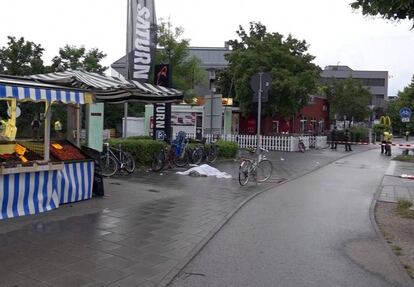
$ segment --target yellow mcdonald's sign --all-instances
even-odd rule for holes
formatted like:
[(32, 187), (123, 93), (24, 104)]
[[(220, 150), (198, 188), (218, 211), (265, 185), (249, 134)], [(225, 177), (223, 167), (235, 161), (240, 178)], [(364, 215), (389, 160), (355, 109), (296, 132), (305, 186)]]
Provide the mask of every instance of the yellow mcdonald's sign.
[(389, 116), (381, 116), (380, 119), (380, 124), (385, 125), (383, 126), (390, 127), (391, 125), (391, 120)]

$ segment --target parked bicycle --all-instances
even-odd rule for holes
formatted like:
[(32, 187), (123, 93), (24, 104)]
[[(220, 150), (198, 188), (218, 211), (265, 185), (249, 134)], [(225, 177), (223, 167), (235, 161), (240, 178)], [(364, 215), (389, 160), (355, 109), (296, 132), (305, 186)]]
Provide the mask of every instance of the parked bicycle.
[(130, 153), (123, 150), (121, 144), (118, 144), (118, 148), (110, 147), (109, 143), (104, 143), (104, 150), (100, 156), (99, 163), (101, 168), (101, 172), (103, 176), (108, 177), (113, 176), (117, 171), (124, 170), (129, 173), (133, 173), (135, 169), (135, 161), (133, 157)]
[(299, 151), (303, 153), (304, 151), (305, 153), (306, 147), (303, 141), (303, 138), (299, 136), (298, 139), (298, 147)]
[(206, 139), (204, 138), (203, 140), (198, 142), (199, 144), (194, 149), (190, 150), (190, 161), (195, 164), (198, 164), (205, 160), (207, 163), (211, 163), (215, 162), (218, 156), (218, 148), (217, 144), (213, 142), (209, 144), (206, 144)]
[(189, 157), (186, 151), (186, 147), (188, 143), (186, 136), (184, 132), (182, 134), (180, 131), (176, 139), (170, 146), (168, 140), (166, 140), (166, 145), (158, 152), (154, 154), (153, 159), (151, 163), (151, 168), (154, 172), (158, 172), (167, 166), (172, 168), (174, 165), (178, 167), (182, 167), (186, 166), (189, 162)]
[[(239, 167), (239, 184), (244, 187), (249, 181), (252, 176), (256, 182), (264, 182), (269, 179), (273, 171), (273, 166), (269, 159), (263, 154), (269, 152), (265, 149), (261, 148), (258, 156), (253, 159), (243, 157)], [(255, 153), (255, 151), (250, 151), (251, 153)]]

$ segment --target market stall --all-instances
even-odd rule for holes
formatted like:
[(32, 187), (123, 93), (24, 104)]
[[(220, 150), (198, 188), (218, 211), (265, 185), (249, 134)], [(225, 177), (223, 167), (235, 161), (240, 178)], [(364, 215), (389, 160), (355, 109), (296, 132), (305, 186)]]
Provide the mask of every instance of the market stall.
[[(95, 166), (94, 161), (80, 150), (80, 106), (85, 105), (86, 131), (86, 146), (100, 152), (102, 147), (103, 117), (103, 103), (121, 103), (133, 101), (147, 103), (164, 103), (182, 101), (183, 93), (177, 90), (93, 73), (75, 70), (61, 72), (20, 77), (0, 75), (0, 101), (8, 102), (9, 115), (0, 119), (0, 123), (3, 128), (0, 134), (0, 219), (10, 218), (30, 214), (36, 214), (57, 208), (63, 204), (92, 198), (93, 181)], [(23, 140), (16, 137), (16, 121), (17, 103), (26, 101), (44, 104), (43, 141), (35, 140)], [(68, 122), (73, 132), (67, 134), (69, 140), (50, 141), (51, 127), (51, 106), (56, 103), (64, 104), (68, 110), (68, 116), (72, 115)]]
[[(35, 214), (58, 208), (60, 204), (88, 199), (92, 197), (92, 185), (94, 169), (94, 162), (85, 155), (75, 146), (65, 141), (50, 141), (51, 105), (58, 102), (67, 105), (78, 106), (84, 104), (86, 92), (80, 89), (74, 89), (66, 87), (35, 82), (35, 81), (16, 77), (0, 76), (0, 101), (7, 103), (7, 115), (1, 113), (0, 150), (0, 219), (10, 218), (30, 214)], [(36, 139), (16, 139), (17, 129), (16, 125), (18, 109), (17, 104), (30, 101), (29, 102), (44, 103), (44, 114), (43, 126), (44, 132), (43, 141)]]

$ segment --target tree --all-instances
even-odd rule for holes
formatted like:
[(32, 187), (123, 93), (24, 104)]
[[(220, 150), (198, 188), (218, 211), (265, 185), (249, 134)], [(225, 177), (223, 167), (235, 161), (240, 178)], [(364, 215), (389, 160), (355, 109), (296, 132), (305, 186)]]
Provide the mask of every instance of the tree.
[(357, 0), (350, 4), (352, 8), (357, 9), (362, 9), (363, 15), (374, 15), (372, 16), (381, 15), (384, 19), (397, 20), (401, 20), (405, 19), (414, 20), (414, 2), (411, 0)]
[(389, 115), (391, 119), (392, 125), (394, 130), (402, 131), (404, 129), (409, 129), (412, 135), (414, 131), (414, 126), (410, 123), (402, 123), (401, 118), (399, 112), (402, 107), (407, 107), (414, 111), (414, 76), (413, 76), (410, 84), (401, 91), (398, 92), (398, 97), (394, 100), (390, 102), (387, 107), (387, 115)]
[(307, 104), (310, 95), (316, 91), (319, 79), (320, 68), (311, 62), (315, 57), (307, 53), (307, 42), (295, 39), (290, 35), (286, 38), (278, 33), (269, 33), (264, 25), (252, 21), (248, 32), (240, 26), (237, 34), (239, 38), (228, 42), (231, 48), (230, 52), (225, 56), (229, 63), (228, 68), (220, 73), (218, 83), (223, 93), (230, 91), (238, 102), (241, 111), (245, 116), (251, 112), (253, 92), (250, 87), (250, 80), (252, 75), (260, 71), (271, 73), (272, 84), (268, 92), (269, 100), (264, 106), (264, 112), (270, 116), (280, 112), (284, 117), (292, 116)]
[(83, 69), (87, 71), (94, 72), (102, 74), (108, 67), (104, 66), (100, 63), (102, 59), (106, 57), (106, 54), (96, 48), (91, 49), (86, 52), (86, 49), (82, 46), (79, 48), (75, 46), (65, 45), (64, 47), (59, 49), (59, 56), (55, 56), (52, 60), (51, 71), (61, 71), (69, 69), (75, 70), (78, 69)]
[(42, 58), (44, 50), (40, 44), (36, 44), (30, 41), (27, 41), (22, 37), (17, 40), (16, 37), (8, 36), (8, 41), (7, 46), (0, 49), (0, 73), (12, 75), (21, 75), (19, 76), (34, 74), (39, 73), (43, 73), (45, 68), (43, 64)]
[(348, 78), (343, 80), (332, 79), (331, 83), (326, 88), (326, 94), (330, 104), (331, 116), (337, 115), (335, 116), (340, 119), (345, 117), (349, 120), (353, 119), (357, 121), (365, 120), (370, 114), (369, 105), (371, 101), (372, 95), (367, 89), (363, 87), (361, 81), (352, 78)]
[(160, 19), (158, 26), (158, 47), (156, 55), (156, 64), (169, 64), (172, 72), (172, 86), (184, 92), (185, 99), (190, 99), (195, 96), (194, 89), (195, 87), (203, 82), (206, 73), (200, 66), (200, 60), (194, 56), (189, 55), (189, 39), (180, 39), (183, 34), (183, 29), (180, 27), (173, 28), (171, 22), (167, 22), (162, 19)]

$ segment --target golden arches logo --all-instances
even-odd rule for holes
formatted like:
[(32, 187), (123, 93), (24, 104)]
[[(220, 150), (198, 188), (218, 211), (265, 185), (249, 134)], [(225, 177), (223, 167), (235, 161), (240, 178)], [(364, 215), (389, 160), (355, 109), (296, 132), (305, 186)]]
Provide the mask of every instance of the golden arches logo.
[(391, 125), (391, 120), (389, 116), (381, 116), (380, 119), (380, 124), (385, 125), (383, 126), (390, 127)]

